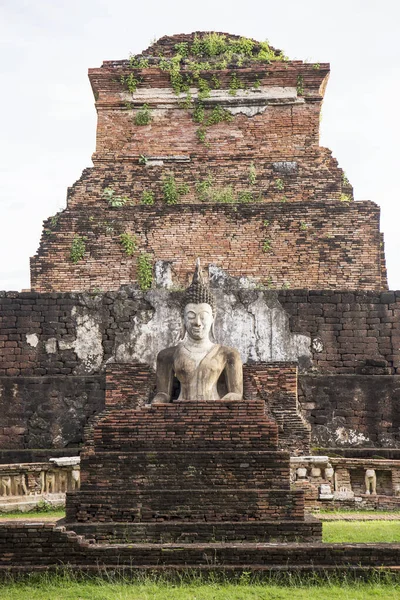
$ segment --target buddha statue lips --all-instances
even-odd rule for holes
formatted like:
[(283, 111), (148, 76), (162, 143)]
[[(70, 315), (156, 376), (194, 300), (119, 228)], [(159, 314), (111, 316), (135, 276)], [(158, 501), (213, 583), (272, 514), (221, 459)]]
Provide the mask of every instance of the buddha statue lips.
[[(186, 291), (183, 302), (183, 317), (185, 333), (183, 340), (176, 345), (162, 350), (157, 357), (156, 377), (157, 383), (157, 393), (153, 400), (155, 404), (171, 402), (174, 375), (179, 380), (181, 389), (178, 401), (215, 400), (241, 400), (243, 396), (243, 384), (242, 365), (239, 353), (235, 349), (214, 343), (210, 338), (214, 321), (215, 307), (215, 300), (208, 286), (204, 283), (198, 258), (192, 283)], [(222, 381), (227, 392), (221, 397), (217, 388)]]

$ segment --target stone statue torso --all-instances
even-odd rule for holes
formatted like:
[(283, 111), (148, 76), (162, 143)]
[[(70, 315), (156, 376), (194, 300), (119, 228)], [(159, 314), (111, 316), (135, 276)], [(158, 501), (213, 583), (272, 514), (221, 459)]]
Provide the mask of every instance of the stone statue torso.
[(188, 350), (183, 341), (177, 345), (166, 349), (160, 352), (158, 357), (157, 380), (157, 387), (159, 391), (164, 391), (170, 399), (171, 394), (173, 377), (176, 376), (180, 383), (181, 387), (178, 401), (215, 400), (221, 399), (217, 387), (220, 377), (224, 372), (226, 388), (228, 392), (242, 393), (242, 368), (239, 354), (235, 349), (217, 344), (212, 345), (211, 349), (205, 352), (193, 353), (192, 349)]
[(215, 400), (219, 398), (217, 390), (217, 383), (220, 376), (225, 367), (226, 362), (224, 353), (220, 352), (220, 345), (216, 344), (206, 353), (202, 353), (197, 356), (192, 352), (188, 351), (182, 342), (175, 349), (173, 364), (175, 373), (181, 385), (181, 391), (178, 400), (188, 400), (195, 398), (206, 400)]

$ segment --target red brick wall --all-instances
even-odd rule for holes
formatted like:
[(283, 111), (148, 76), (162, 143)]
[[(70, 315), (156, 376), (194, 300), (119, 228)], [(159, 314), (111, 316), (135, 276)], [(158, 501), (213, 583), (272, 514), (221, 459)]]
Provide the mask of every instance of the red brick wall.
[[(319, 147), (319, 115), (329, 71), (329, 64), (312, 65), (294, 61), (265, 64), (256, 62), (235, 68), (234, 72), (248, 88), (235, 97), (228, 93), (233, 68), (218, 72), (222, 95), (203, 99), (206, 111), (217, 105), (232, 109), (243, 101), (246, 109), (257, 107), (261, 112), (252, 116), (243, 113), (235, 114), (230, 122), (223, 122), (207, 127), (206, 143), (201, 143), (196, 135), (199, 124), (193, 121), (193, 107), (184, 107), (172, 90), (168, 74), (156, 66), (135, 72), (140, 81), (135, 93), (129, 93), (120, 78), (132, 73), (127, 60), (106, 62), (89, 73), (98, 112), (97, 140), (93, 168), (87, 170), (68, 192), (68, 207), (56, 221), (46, 220), (40, 247), (31, 264), (32, 288), (38, 291), (73, 291), (93, 289), (116, 290), (122, 284), (136, 281), (137, 253), (148, 252), (154, 260), (172, 260), (177, 285), (184, 282), (196, 256), (215, 263), (233, 275), (256, 277), (261, 282), (283, 287), (386, 289), (387, 284), (378, 208), (371, 203), (339, 202), (344, 193), (351, 200), (353, 191), (329, 150)], [(245, 191), (248, 204), (218, 205), (213, 197), (205, 201), (195, 186), (208, 178), (212, 179), (212, 190), (231, 187), (234, 200)], [(166, 206), (163, 197), (163, 179), (171, 173), (179, 184), (186, 183), (188, 191), (179, 197), (179, 207)], [(177, 41), (190, 41), (193, 36), (174, 36), (145, 51), (144, 56), (157, 56), (160, 49), (168, 57)], [(86, 237), (86, 255), (76, 266), (69, 257), (74, 234)], [(125, 231), (137, 237), (137, 251), (131, 258), (123, 252), (118, 238)], [(111, 210), (103, 193), (108, 186), (118, 195), (127, 197), (127, 205)], [(144, 103), (148, 104), (152, 119), (148, 125), (141, 126), (134, 123), (135, 113)], [(154, 207), (139, 206), (143, 190), (154, 192)], [(203, 71), (202, 77), (210, 82), (213, 71)], [(255, 181), (250, 180), (250, 166), (255, 168)], [(256, 80), (260, 82), (260, 88), (253, 87)], [(271, 98), (271, 93), (284, 96)]]
[[(120, 209), (83, 208), (64, 212), (52, 234), (44, 234), (39, 252), (32, 260), (32, 286), (37, 292), (50, 291), (117, 290), (121, 284), (131, 283), (137, 279), (137, 260), (140, 252), (147, 252), (153, 261), (162, 260), (171, 261), (175, 284), (186, 285), (196, 258), (200, 256), (204, 264), (211, 263), (223, 268), (232, 276), (251, 276), (267, 287), (280, 288), (285, 285), (292, 288), (307, 287), (315, 289), (341, 288), (374, 289), (386, 289), (387, 283), (381, 260), (381, 238), (379, 232), (379, 209), (372, 203), (278, 203), (260, 205), (147, 207)], [(71, 262), (69, 255), (74, 234), (86, 237), (86, 254), (76, 265)], [(127, 256), (122, 248), (119, 237), (125, 230), (136, 236), (137, 248), (132, 256)]]

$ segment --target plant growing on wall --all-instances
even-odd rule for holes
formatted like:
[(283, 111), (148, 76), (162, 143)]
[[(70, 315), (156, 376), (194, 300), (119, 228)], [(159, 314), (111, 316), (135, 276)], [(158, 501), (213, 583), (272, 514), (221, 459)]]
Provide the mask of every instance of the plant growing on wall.
[(275, 188), (280, 191), (283, 191), (284, 189), (284, 183), (282, 179), (279, 178), (275, 180)]
[(262, 250), (266, 253), (271, 251), (272, 249), (271, 240), (267, 239), (265, 239), (263, 243)]
[(173, 174), (169, 174), (164, 177), (162, 186), (164, 199), (166, 204), (170, 205), (177, 204), (181, 196), (189, 193), (189, 187), (186, 183), (178, 185), (175, 179)]
[(132, 255), (137, 248), (137, 237), (128, 232), (124, 232), (119, 236), (120, 242), (125, 252), (128, 256), (132, 256)]
[(151, 113), (147, 104), (144, 104), (142, 108), (137, 111), (135, 115), (134, 120), (135, 125), (142, 126), (148, 125), (152, 120), (152, 118)]
[(129, 198), (126, 196), (118, 196), (112, 188), (108, 187), (103, 190), (103, 192), (102, 197), (108, 201), (108, 205), (111, 207), (116, 208), (125, 206), (128, 201), (129, 203)]
[[(245, 82), (241, 80), (236, 69), (254, 63), (270, 63), (276, 61), (284, 61), (288, 58), (280, 51), (271, 48), (268, 42), (256, 42), (249, 38), (231, 38), (223, 34), (213, 32), (195, 36), (192, 42), (178, 42), (174, 48), (175, 53), (167, 58), (161, 55), (157, 58), (153, 56), (151, 62), (146, 58), (138, 56), (130, 56), (129, 65), (133, 72), (121, 78), (122, 83), (131, 93), (135, 92), (141, 81), (138, 69), (151, 68), (157, 68), (168, 73), (172, 89), (177, 95), (186, 94), (186, 99), (180, 102), (182, 107), (189, 109), (193, 104), (190, 91), (193, 87), (197, 88), (197, 97), (193, 114), (193, 120), (201, 125), (196, 132), (197, 139), (202, 143), (206, 143), (206, 129), (214, 124), (232, 120), (232, 115), (218, 105), (210, 114), (206, 115), (203, 101), (210, 96), (211, 89), (217, 89), (221, 88), (221, 82), (215, 72), (219, 70), (230, 70), (229, 94), (236, 95), (238, 90), (247, 88)], [(152, 120), (146, 104), (135, 116), (135, 124), (140, 125), (146, 125)], [(258, 75), (251, 86), (256, 88), (262, 85)], [(209, 76), (206, 71), (214, 71)]]
[(297, 78), (297, 85), (296, 87), (297, 93), (299, 96), (303, 96), (304, 94), (304, 79), (302, 75), (300, 73)]
[(256, 169), (254, 163), (251, 163), (249, 167), (249, 172), (248, 177), (250, 185), (255, 185), (257, 176), (256, 171)]
[[(129, 60), (129, 65), (133, 72), (121, 78), (121, 83), (133, 94), (142, 80), (136, 70), (146, 68), (158, 68), (169, 73), (171, 86), (177, 95), (189, 90), (190, 86), (198, 86), (200, 100), (205, 97), (211, 83), (216, 89), (220, 87), (220, 81), (214, 72), (209, 82), (199, 76), (201, 72), (225, 70), (229, 67), (240, 67), (252, 62), (269, 63), (276, 61), (284, 61), (288, 58), (281, 52), (270, 47), (268, 41), (262, 42), (256, 42), (249, 38), (242, 37), (238, 39), (230, 38), (222, 34), (212, 32), (200, 36), (196, 35), (192, 43), (182, 42), (175, 44), (175, 54), (169, 58), (161, 57), (150, 64), (147, 58), (131, 56)], [(245, 87), (234, 71), (231, 79), (230, 90), (233, 95), (240, 89)]]
[(141, 81), (141, 78), (136, 76), (133, 72), (128, 75), (124, 76), (121, 77), (121, 83), (127, 88), (130, 93), (132, 93), (136, 92), (137, 87)]
[(87, 238), (85, 236), (81, 236), (77, 234), (75, 234), (72, 241), (70, 253), (70, 260), (75, 264), (81, 260), (82, 260), (85, 254), (86, 250), (86, 246), (85, 242)]
[(235, 72), (231, 75), (231, 77), (229, 85), (229, 94), (234, 96), (236, 95), (238, 90), (241, 89), (245, 89), (245, 85), (239, 78)]
[(151, 288), (153, 280), (153, 269), (152, 256), (144, 252), (139, 254), (137, 261), (137, 277), (139, 286), (141, 290), (145, 291)]
[[(255, 200), (254, 195), (252, 190), (243, 190), (235, 191), (232, 186), (222, 186), (214, 185), (212, 176), (208, 175), (204, 180), (197, 181), (195, 185), (196, 192), (198, 197), (201, 202), (220, 203), (247, 203)], [(256, 200), (261, 198), (259, 196)]]
[(153, 205), (154, 203), (154, 193), (151, 191), (147, 190), (143, 190), (141, 198), (140, 203), (146, 205)]

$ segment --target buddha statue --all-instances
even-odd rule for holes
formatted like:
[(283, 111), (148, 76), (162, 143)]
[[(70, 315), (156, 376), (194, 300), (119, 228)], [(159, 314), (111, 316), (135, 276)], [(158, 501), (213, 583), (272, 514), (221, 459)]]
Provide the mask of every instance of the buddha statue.
[(186, 291), (182, 302), (183, 314), (183, 337), (177, 345), (162, 350), (157, 357), (156, 375), (157, 391), (152, 403), (155, 404), (171, 403), (174, 377), (180, 381), (180, 393), (177, 401), (216, 400), (241, 400), (243, 396), (243, 380), (242, 363), (238, 351), (232, 348), (220, 345), (212, 341), (215, 312), (215, 299), (209, 288), (203, 280), (199, 259), (197, 259), (196, 266), (192, 282)]

